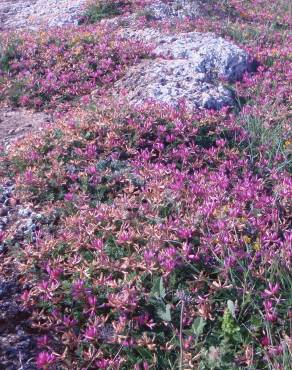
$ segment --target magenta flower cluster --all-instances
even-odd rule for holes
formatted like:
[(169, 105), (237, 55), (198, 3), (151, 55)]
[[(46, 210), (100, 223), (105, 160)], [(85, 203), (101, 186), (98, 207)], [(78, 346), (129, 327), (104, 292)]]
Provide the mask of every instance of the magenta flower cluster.
[(95, 90), (97, 95), (121, 76), (126, 67), (134, 63), (147, 52), (147, 49), (138, 42), (123, 39), (105, 27), (88, 26), (83, 28), (59, 29), (57, 35), (54, 30), (38, 35), (24, 34), (13, 38), (8, 34), (3, 37), (3, 48), (8, 50), (12, 49), (7, 71), (0, 69), (0, 77), (4, 79), (2, 86), (2, 94), (15, 105), (32, 108), (38, 110), (46, 108), (55, 109), (66, 109), (81, 97), (86, 101), (88, 95)]

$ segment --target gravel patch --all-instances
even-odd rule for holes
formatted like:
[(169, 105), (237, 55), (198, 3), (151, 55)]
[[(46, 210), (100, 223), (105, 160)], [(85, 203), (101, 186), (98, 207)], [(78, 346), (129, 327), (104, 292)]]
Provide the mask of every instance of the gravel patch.
[(0, 108), (0, 143), (7, 145), (11, 142), (17, 139), (21, 138), (26, 134), (30, 132), (34, 132), (50, 122), (51, 118), (48, 114), (41, 112), (34, 112), (21, 108), (16, 109), (6, 108)]

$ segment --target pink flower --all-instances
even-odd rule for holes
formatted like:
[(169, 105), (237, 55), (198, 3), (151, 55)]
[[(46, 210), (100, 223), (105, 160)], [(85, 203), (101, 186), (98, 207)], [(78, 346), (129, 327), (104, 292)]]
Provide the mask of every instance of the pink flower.
[(182, 228), (177, 231), (179, 232), (177, 232), (179, 237), (184, 239), (188, 239), (191, 238), (192, 234), (192, 230), (190, 229), (184, 228)]
[(22, 294), (21, 296), (22, 302), (23, 300), (24, 305), (29, 306), (30, 304), (30, 292), (29, 290), (25, 290)]
[(47, 335), (44, 335), (40, 337), (37, 340), (37, 346), (40, 347), (46, 347), (48, 344), (49, 340)]
[(265, 289), (264, 291), (264, 295), (265, 297), (269, 297), (276, 296), (279, 292), (280, 286), (278, 282), (273, 285), (273, 284), (269, 282), (268, 287), (269, 285), (269, 289)]
[(119, 234), (119, 236), (117, 242), (120, 244), (126, 243), (130, 241), (132, 237), (131, 232), (125, 230), (123, 231)]
[(58, 281), (61, 276), (63, 272), (63, 269), (61, 268), (56, 268), (54, 269), (49, 265), (48, 264), (46, 268), (47, 272), (52, 280), (56, 280)]
[(226, 143), (227, 142), (223, 139), (217, 139), (216, 142), (217, 147), (224, 148), (224, 147)]
[(268, 351), (270, 355), (274, 356), (278, 356), (282, 354), (283, 353), (283, 349), (282, 345), (277, 345), (279, 346), (275, 346), (270, 348), (269, 349)]
[(269, 336), (265, 336), (261, 338), (260, 342), (262, 346), (266, 347), (270, 345), (270, 341), (268, 337)]
[(277, 320), (277, 316), (273, 301), (269, 300), (265, 300), (263, 304), (264, 304), (265, 312), (265, 319), (268, 321), (273, 322)]
[(67, 202), (72, 202), (74, 198), (74, 194), (70, 193), (66, 193), (64, 196), (64, 200), (69, 201)]
[(0, 244), (4, 239), (5, 235), (4, 231), (0, 231)]
[(95, 239), (91, 244), (92, 248), (98, 251), (102, 251), (104, 247), (104, 243), (102, 239)]
[(25, 95), (23, 96), (21, 96), (19, 100), (20, 105), (25, 106), (27, 106), (29, 102), (30, 101), (29, 96)]
[(41, 99), (39, 98), (34, 98), (33, 103), (35, 108), (39, 108), (41, 107), (43, 103)]
[(64, 315), (62, 320), (65, 327), (70, 328), (74, 327), (77, 323), (77, 321), (76, 320), (71, 318), (68, 316)]
[(34, 176), (33, 172), (31, 170), (27, 170), (24, 174), (24, 183), (28, 185), (32, 185), (35, 179)]
[(96, 361), (96, 365), (98, 369), (108, 369), (112, 362), (111, 360), (107, 359), (103, 359)]
[(88, 302), (90, 306), (95, 307), (97, 302), (97, 298), (94, 296), (91, 295), (87, 297)]
[(96, 155), (97, 149), (96, 145), (90, 144), (86, 147), (86, 157), (89, 159), (94, 159)]
[(72, 294), (74, 298), (80, 298), (85, 292), (84, 281), (80, 279), (77, 279), (72, 285)]
[(89, 95), (85, 95), (87, 96), (83, 96), (81, 100), (83, 104), (89, 104), (91, 99)]
[(87, 166), (86, 172), (90, 175), (94, 175), (97, 171), (96, 167), (94, 166), (89, 166), (88, 168)]
[(53, 364), (56, 360), (56, 356), (54, 354), (46, 352), (40, 352), (37, 357), (37, 359), (36, 363), (38, 368), (43, 369), (48, 369), (49, 365)]
[(88, 327), (85, 332), (84, 337), (89, 340), (95, 340), (97, 337), (99, 333), (97, 328), (94, 326), (90, 326), (92, 327)]

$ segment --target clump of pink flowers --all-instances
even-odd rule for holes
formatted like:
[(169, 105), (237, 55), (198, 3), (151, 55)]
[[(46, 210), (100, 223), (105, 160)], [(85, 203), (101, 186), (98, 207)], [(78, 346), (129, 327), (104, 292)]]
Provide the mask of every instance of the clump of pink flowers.
[(52, 366), (56, 359), (56, 357), (54, 354), (47, 352), (40, 352), (37, 358), (36, 364), (39, 369), (48, 369)]
[(8, 70), (0, 70), (0, 76), (4, 82), (1, 86), (1, 94), (14, 105), (37, 109), (67, 109), (76, 103), (81, 96), (85, 102), (93, 90), (97, 95), (114, 82), (122, 75), (126, 67), (136, 62), (147, 53), (148, 48), (136, 41), (126, 40), (108, 28), (94, 25), (68, 29), (59, 29), (57, 33), (53, 30), (35, 35), (24, 33), (16, 37), (16, 40), (6, 33), (1, 41), (3, 53), (13, 48), (9, 62)]

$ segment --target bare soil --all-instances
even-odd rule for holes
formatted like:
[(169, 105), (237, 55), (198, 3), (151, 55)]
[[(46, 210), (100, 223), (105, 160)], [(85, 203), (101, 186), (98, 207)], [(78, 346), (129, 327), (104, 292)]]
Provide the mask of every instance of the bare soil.
[(46, 114), (42, 112), (33, 112), (20, 108), (21, 109), (2, 108), (0, 111), (0, 144), (6, 144), (18, 138), (23, 137), (26, 133), (34, 131), (38, 129), (47, 122), (50, 122), (50, 117)]

